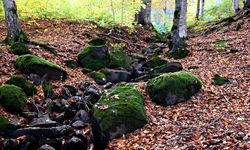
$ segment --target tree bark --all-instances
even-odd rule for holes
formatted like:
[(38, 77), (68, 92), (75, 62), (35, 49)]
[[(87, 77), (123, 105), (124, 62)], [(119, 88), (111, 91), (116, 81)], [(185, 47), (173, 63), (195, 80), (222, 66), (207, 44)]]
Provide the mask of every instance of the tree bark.
[(244, 4), (244, 8), (250, 8), (250, 0), (246, 0)]
[(205, 4), (205, 0), (202, 0), (201, 15), (202, 20), (204, 16), (204, 10)]
[(179, 34), (180, 38), (186, 38), (187, 36), (187, 0), (182, 0), (181, 3), (181, 11), (179, 25)]
[(146, 7), (145, 8), (141, 7), (140, 11), (136, 14), (135, 18), (135, 22), (136, 20), (137, 24), (146, 25), (151, 25), (151, 0), (143, 0), (144, 5), (146, 5)]
[(200, 0), (197, 0), (197, 4), (196, 17), (195, 16), (196, 20), (199, 20), (200, 10)]
[(7, 36), (5, 40), (3, 41), (7, 44), (11, 44), (10, 45), (16, 42), (27, 42), (28, 40), (27, 36), (24, 33), (21, 28), (21, 26), (20, 22), (18, 18), (17, 12), (17, 8), (14, 0), (3, 0), (4, 9), (5, 13), (5, 20), (7, 27)]
[(171, 57), (178, 59), (186, 57), (188, 55), (188, 51), (186, 49), (185, 39), (181, 38), (179, 34), (181, 14), (182, 10), (182, 1), (184, 0), (175, 0), (175, 10), (174, 14), (173, 25), (171, 31), (171, 35), (172, 41), (169, 46), (168, 56)]
[(232, 0), (233, 6), (235, 13), (236, 14), (240, 9), (239, 8), (239, 4), (238, 0)]

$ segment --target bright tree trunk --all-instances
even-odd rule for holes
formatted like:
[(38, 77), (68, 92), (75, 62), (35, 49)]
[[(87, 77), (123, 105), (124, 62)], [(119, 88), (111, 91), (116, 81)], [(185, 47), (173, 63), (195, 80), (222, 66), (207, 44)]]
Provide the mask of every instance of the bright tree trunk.
[(141, 8), (141, 10), (137, 13), (135, 17), (135, 21), (139, 24), (144, 25), (151, 25), (151, 0), (143, 0), (143, 2), (146, 6), (145, 8)]
[(239, 4), (238, 0), (232, 0), (233, 6), (235, 13), (236, 14), (239, 10)]
[(196, 17), (195, 16), (196, 20), (199, 20), (200, 10), (200, 0), (197, 0), (197, 4)]
[(171, 31), (171, 35), (172, 41), (169, 46), (168, 56), (170, 57), (177, 58), (177, 59), (186, 57), (188, 53), (186, 49), (185, 39), (181, 38), (179, 33), (180, 27), (182, 7), (182, 1), (184, 0), (175, 0), (175, 10), (174, 14), (173, 25)]
[(17, 12), (17, 8), (14, 0), (3, 0), (4, 9), (5, 13), (5, 20), (7, 27), (7, 36), (5, 40), (3, 41), (7, 44), (12, 44), (16, 42), (26, 42), (28, 40), (26, 36), (22, 30), (21, 27), (20, 22), (18, 18)]
[(179, 25), (179, 34), (180, 38), (186, 38), (187, 36), (187, 0), (182, 0), (181, 3), (181, 11)]
[(201, 17), (203, 20), (204, 14), (205, 2), (205, 0), (200, 0), (202, 1), (201, 13)]

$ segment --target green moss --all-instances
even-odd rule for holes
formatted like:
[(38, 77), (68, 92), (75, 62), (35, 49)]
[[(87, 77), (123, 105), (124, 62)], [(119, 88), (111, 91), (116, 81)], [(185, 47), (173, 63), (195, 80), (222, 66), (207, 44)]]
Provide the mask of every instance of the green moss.
[(94, 71), (90, 73), (89, 72), (88, 76), (96, 80), (105, 80), (106, 76), (105, 74), (99, 71)]
[(46, 98), (49, 98), (54, 99), (56, 96), (54, 91), (53, 88), (52, 84), (49, 82), (44, 82), (42, 86), (44, 94), (45, 99)]
[(18, 37), (14, 37), (13, 39), (13, 37), (7, 36), (5, 40), (4, 39), (3, 43), (7, 43), (5, 44), (11, 45), (15, 43), (27, 43), (29, 40), (27, 35), (23, 32), (22, 31)]
[(213, 79), (213, 84), (216, 85), (224, 85), (225, 83), (229, 83), (230, 82), (227, 78), (219, 76), (217, 73)]
[(34, 85), (23, 78), (18, 76), (14, 76), (10, 78), (6, 83), (6, 84), (13, 85), (17, 86), (23, 89), (25, 93), (29, 96), (31, 96), (36, 93), (36, 89)]
[(196, 66), (189, 66), (188, 68), (189, 70), (194, 69), (198, 69), (200, 67)]
[(131, 61), (127, 54), (123, 52), (119, 49), (114, 49), (114, 50), (110, 52), (111, 66), (116, 67), (120, 67), (127, 68), (131, 63)]
[(144, 99), (143, 94), (133, 87), (133, 85), (129, 84), (122, 84), (115, 88), (110, 92), (104, 93), (98, 102), (94, 107), (92, 111), (93, 112), (93, 116), (97, 121), (99, 124), (100, 129), (99, 133), (105, 134), (103, 135), (109, 134), (110, 137), (112, 132), (119, 127), (124, 126), (123, 130), (125, 130), (125, 132), (130, 132), (135, 130), (145, 125), (147, 121), (146, 122), (146, 117), (144, 109)]
[(8, 119), (3, 116), (0, 116), (0, 131), (3, 130), (5, 130), (9, 128), (10, 127), (10, 123)]
[(164, 35), (159, 33), (156, 33), (150, 37), (150, 42), (155, 43), (166, 43), (165, 38), (164, 40)]
[(154, 56), (147, 62), (147, 66), (151, 68), (154, 68), (167, 64), (167, 61), (166, 60), (161, 58), (158, 56)]
[(96, 46), (101, 46), (106, 45), (106, 43), (103, 39), (96, 37), (94, 38), (90, 41), (89, 40), (89, 45)]
[(85, 48), (78, 54), (78, 61), (81, 66), (92, 70), (97, 70), (108, 66), (110, 62), (110, 57), (107, 51), (104, 55), (104, 53), (100, 55), (99, 56), (97, 51), (103, 49), (107, 49), (107, 47), (105, 46), (89, 46)]
[(74, 69), (78, 67), (78, 63), (74, 60), (68, 60), (64, 61), (65, 65), (70, 68)]
[(19, 55), (30, 54), (31, 53), (28, 48), (24, 43), (14, 43), (10, 48), (10, 52), (14, 54)]
[(216, 49), (220, 52), (224, 52), (225, 50), (228, 46), (228, 45), (225, 41), (221, 40), (217, 40), (215, 43), (215, 45)]
[(182, 71), (178, 71), (180, 72), (170, 73), (164, 74), (148, 81), (147, 86), (147, 91), (152, 100), (158, 104), (165, 106), (173, 105), (179, 103), (188, 99), (194, 94), (198, 92), (202, 85), (200, 80), (195, 76), (193, 74)]
[(20, 88), (14, 85), (7, 85), (7, 84), (0, 87), (0, 102), (3, 107), (7, 110), (13, 112), (18, 112), (22, 111), (25, 105), (27, 98), (27, 97), (23, 90)]
[(188, 50), (182, 49), (184, 50), (179, 50), (169, 56), (171, 57), (169, 58), (180, 59), (187, 57), (190, 52)]
[(18, 57), (15, 63), (15, 67), (19, 70), (27, 74), (31, 73), (33, 72), (31, 71), (36, 69), (36, 66), (46, 66), (57, 70), (63, 72), (65, 77), (66, 77), (66, 73), (67, 74), (64, 68), (61, 67), (46, 60), (40, 57), (28, 54), (27, 55), (23, 55)]

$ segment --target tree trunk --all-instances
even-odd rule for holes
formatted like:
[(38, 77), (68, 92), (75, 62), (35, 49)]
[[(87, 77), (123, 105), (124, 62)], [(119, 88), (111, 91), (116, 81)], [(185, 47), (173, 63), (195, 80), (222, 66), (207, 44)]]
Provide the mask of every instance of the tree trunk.
[(238, 0), (232, 0), (233, 6), (235, 13), (236, 14), (240, 9), (239, 8), (239, 4)]
[(185, 41), (184, 39), (180, 37), (179, 33), (180, 23), (182, 8), (182, 1), (184, 0), (175, 0), (175, 10), (174, 14), (173, 25), (171, 31), (172, 31), (171, 34), (172, 42), (171, 42), (169, 47), (168, 56), (171, 57), (178, 59), (186, 57), (188, 54), (188, 50), (187, 52), (186, 47)]
[(200, 0), (197, 0), (197, 4), (196, 17), (195, 16), (196, 20), (199, 20), (200, 8)]
[(186, 38), (187, 36), (187, 0), (182, 0), (181, 3), (181, 11), (179, 25), (179, 34), (180, 38)]
[(20, 22), (18, 18), (16, 5), (14, 0), (3, 0), (4, 9), (5, 13), (5, 20), (7, 27), (7, 36), (5, 40), (3, 41), (7, 44), (11, 44), (10, 45), (16, 42), (27, 42), (28, 40), (27, 36), (24, 33), (21, 28)]
[(244, 4), (244, 8), (250, 8), (250, 0), (246, 0)]
[(136, 20), (137, 24), (146, 25), (151, 25), (151, 0), (143, 0), (144, 5), (146, 5), (146, 8), (142, 8), (141, 6), (141, 10), (137, 13), (135, 17), (135, 22)]
[(205, 4), (205, 0), (202, 0), (202, 4), (201, 13), (201, 17), (203, 20), (204, 14), (204, 10)]

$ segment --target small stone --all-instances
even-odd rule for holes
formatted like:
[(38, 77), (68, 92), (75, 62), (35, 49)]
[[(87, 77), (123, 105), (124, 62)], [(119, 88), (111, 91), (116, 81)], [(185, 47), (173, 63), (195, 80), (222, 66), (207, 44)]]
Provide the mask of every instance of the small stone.
[(75, 121), (72, 125), (73, 128), (78, 129), (82, 129), (84, 127), (84, 123), (82, 121), (78, 120), (79, 121)]
[(30, 126), (35, 127), (39, 126), (40, 127), (48, 127), (55, 126), (57, 123), (56, 122), (51, 120), (48, 115), (43, 115), (42, 117), (33, 119), (33, 120), (30, 124)]
[(43, 145), (39, 148), (37, 149), (40, 150), (54, 150), (56, 149), (51, 146), (46, 144), (44, 145)]
[(78, 91), (77, 88), (76, 88), (72, 85), (66, 85), (65, 88), (67, 88), (74, 97)]
[(64, 144), (63, 149), (64, 150), (83, 150), (87, 149), (87, 144), (83, 142), (80, 138), (76, 137), (73, 137), (70, 139)]
[(82, 130), (76, 130), (75, 132), (75, 136), (81, 139), (84, 143), (88, 143), (88, 139), (86, 135), (84, 134)]
[(108, 89), (112, 87), (114, 85), (110, 82), (109, 82), (103, 86), (104, 89)]
[(70, 91), (66, 88), (64, 88), (62, 94), (62, 98), (66, 99), (70, 99), (68, 98), (72, 97), (72, 95)]
[(75, 121), (78, 121), (79, 120), (83, 122), (84, 123), (89, 123), (90, 122), (90, 118), (89, 113), (84, 110), (79, 110), (76, 114), (74, 118)]
[(18, 147), (18, 141), (15, 139), (7, 139), (3, 141), (3, 149), (10, 150), (17, 149)]

